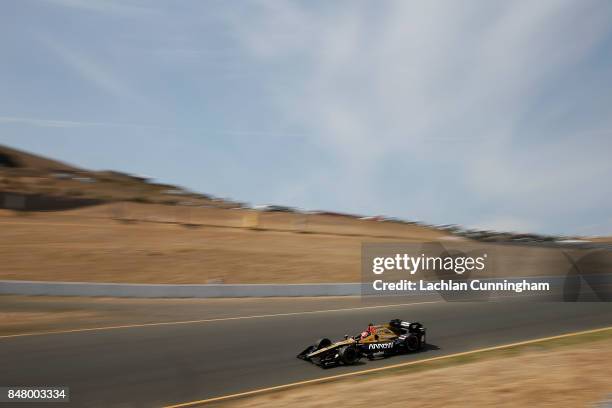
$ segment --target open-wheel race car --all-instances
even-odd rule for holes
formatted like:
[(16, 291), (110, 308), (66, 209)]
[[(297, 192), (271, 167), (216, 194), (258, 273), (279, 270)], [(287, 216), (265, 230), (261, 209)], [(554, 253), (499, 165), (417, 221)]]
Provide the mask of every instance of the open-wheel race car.
[(378, 325), (369, 324), (366, 330), (355, 336), (351, 337), (347, 335), (343, 340), (334, 342), (326, 338), (321, 339), (301, 352), (296, 357), (324, 367), (328, 367), (342, 364), (347, 365), (356, 364), (363, 356), (369, 359), (422, 350), (426, 343), (426, 330), (421, 323), (403, 321), (399, 319), (393, 319), (389, 323)]

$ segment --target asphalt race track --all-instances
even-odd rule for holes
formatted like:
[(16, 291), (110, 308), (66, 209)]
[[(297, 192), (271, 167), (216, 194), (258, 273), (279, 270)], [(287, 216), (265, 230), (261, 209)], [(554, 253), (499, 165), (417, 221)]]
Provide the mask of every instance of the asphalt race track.
[[(320, 313), (299, 313), (300, 307), (306, 300), (286, 299), (268, 304), (263, 300), (251, 300), (257, 302), (257, 314), (275, 314), (293, 312), (297, 314), (170, 325), (133, 327), (107, 330), (0, 338), (0, 386), (65, 385), (71, 388), (71, 403), (56, 406), (160, 406), (201, 399), (363, 369), (536, 338), (601, 327), (612, 326), (612, 303), (525, 303), (521, 302), (459, 303), (436, 302), (386, 307), (362, 308), (372, 306), (355, 299), (336, 300), (330, 305), (326, 299), (315, 309), (312, 299), (305, 310), (354, 308)], [(383, 322), (393, 318), (424, 322), (428, 330), (428, 338), (431, 348), (425, 352), (363, 363), (352, 367), (341, 367), (324, 370), (295, 358), (299, 351), (320, 337), (340, 338), (345, 334), (357, 334), (370, 322)], [(232, 317), (232, 310), (216, 310), (212, 306), (203, 318)], [(245, 316), (244, 303), (234, 316)], [(402, 301), (391, 298), (383, 301), (390, 304)], [(44, 407), (54, 406), (45, 402)]]

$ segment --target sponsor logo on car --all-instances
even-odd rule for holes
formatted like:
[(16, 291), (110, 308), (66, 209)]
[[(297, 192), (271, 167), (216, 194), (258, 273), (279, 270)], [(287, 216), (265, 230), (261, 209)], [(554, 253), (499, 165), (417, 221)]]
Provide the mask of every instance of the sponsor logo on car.
[(368, 345), (368, 349), (373, 350), (385, 349), (389, 349), (393, 347), (393, 342), (388, 342), (390, 343), (384, 343), (370, 344)]

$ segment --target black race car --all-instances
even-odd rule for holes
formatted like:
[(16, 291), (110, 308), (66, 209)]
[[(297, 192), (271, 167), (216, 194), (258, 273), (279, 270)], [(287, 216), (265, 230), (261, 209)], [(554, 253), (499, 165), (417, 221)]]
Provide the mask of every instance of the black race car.
[(422, 349), (426, 343), (426, 330), (421, 323), (403, 321), (399, 319), (393, 319), (389, 323), (378, 325), (369, 324), (366, 330), (358, 335), (352, 337), (346, 336), (344, 340), (333, 342), (326, 338), (321, 339), (301, 352), (296, 357), (324, 367), (328, 367), (342, 364), (349, 365), (354, 364), (364, 357), (370, 359), (408, 352), (414, 352)]

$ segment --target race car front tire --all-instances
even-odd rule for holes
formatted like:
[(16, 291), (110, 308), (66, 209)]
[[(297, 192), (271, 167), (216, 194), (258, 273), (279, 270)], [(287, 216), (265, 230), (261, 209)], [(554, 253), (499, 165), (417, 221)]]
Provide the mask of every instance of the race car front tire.
[(359, 360), (359, 356), (358, 352), (356, 348), (352, 346), (342, 346), (344, 347), (340, 348), (338, 353), (339, 355), (340, 360), (346, 365), (350, 365), (354, 364)]

